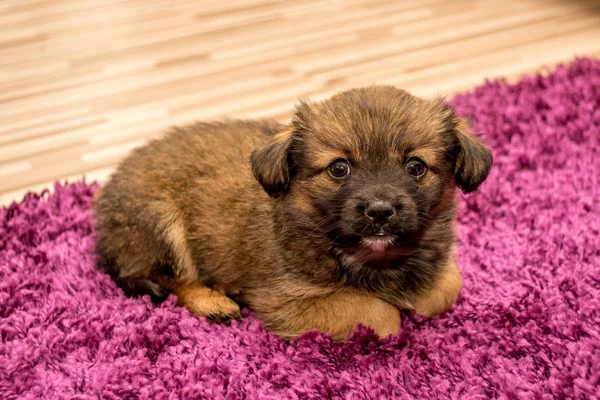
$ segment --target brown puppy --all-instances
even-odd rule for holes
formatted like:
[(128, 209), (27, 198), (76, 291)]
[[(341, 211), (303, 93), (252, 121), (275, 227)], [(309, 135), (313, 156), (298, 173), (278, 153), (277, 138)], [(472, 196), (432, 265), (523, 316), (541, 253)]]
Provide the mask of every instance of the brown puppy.
[(489, 149), (477, 138), (468, 133), (449, 107), (438, 101), (429, 102), (392, 87), (378, 86), (347, 91), (319, 104), (300, 103), (290, 126), (282, 126), (268, 120), (195, 125), (171, 130), (165, 137), (136, 150), (120, 165), (97, 199), (98, 248), (102, 264), (128, 295), (148, 294), (158, 301), (172, 291), (194, 313), (220, 322), (239, 317), (239, 295), (274, 332), (289, 338), (314, 328), (331, 333), (335, 339), (345, 339), (360, 322), (371, 327), (381, 336), (397, 333), (400, 326), (399, 308), (410, 309), (426, 317), (445, 311), (456, 301), (463, 282), (453, 258), (454, 193), (456, 185), (471, 193), (486, 179), (493, 161)]

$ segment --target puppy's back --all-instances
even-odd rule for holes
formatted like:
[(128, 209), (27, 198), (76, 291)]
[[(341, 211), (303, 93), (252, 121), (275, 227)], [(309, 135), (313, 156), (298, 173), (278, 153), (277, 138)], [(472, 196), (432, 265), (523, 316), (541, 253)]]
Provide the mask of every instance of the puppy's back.
[(240, 193), (248, 194), (247, 186), (256, 186), (255, 195), (261, 196), (258, 183), (252, 178), (249, 163), (250, 153), (282, 127), (272, 122), (238, 122), (216, 124), (197, 124), (172, 130), (163, 137), (133, 151), (120, 165), (105, 186), (97, 200), (95, 210), (97, 226), (99, 263), (128, 295), (150, 294), (154, 301), (161, 301), (176, 284), (211, 279), (210, 274), (197, 266), (198, 262), (190, 248), (190, 232), (195, 232), (195, 239), (200, 239), (200, 246), (214, 246), (215, 236), (212, 232), (234, 229), (235, 222), (228, 217), (235, 207), (240, 208)]

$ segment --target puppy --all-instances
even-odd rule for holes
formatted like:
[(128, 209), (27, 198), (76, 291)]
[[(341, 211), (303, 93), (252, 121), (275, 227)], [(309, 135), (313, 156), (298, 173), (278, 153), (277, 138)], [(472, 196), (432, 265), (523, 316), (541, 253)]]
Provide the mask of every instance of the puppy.
[(456, 185), (465, 193), (474, 191), (486, 179), (492, 164), (491, 152), (482, 141), (469, 133), (450, 108), (439, 101), (425, 101), (393, 87), (379, 86), (349, 90), (316, 105), (301, 101), (289, 127), (270, 121), (250, 121), (192, 125), (171, 130), (166, 136), (134, 151), (118, 168), (103, 189), (96, 202), (97, 240), (100, 263), (128, 295), (149, 295), (158, 302), (172, 291), (192, 313), (221, 323), (240, 316), (239, 300), (251, 307), (271, 331), (288, 338), (314, 328), (331, 334), (334, 339), (345, 340), (358, 324), (368, 325), (381, 337), (397, 333), (400, 327), (399, 309), (408, 309), (427, 317), (446, 311), (457, 299), (463, 282), (454, 260), (454, 236), (453, 223)]

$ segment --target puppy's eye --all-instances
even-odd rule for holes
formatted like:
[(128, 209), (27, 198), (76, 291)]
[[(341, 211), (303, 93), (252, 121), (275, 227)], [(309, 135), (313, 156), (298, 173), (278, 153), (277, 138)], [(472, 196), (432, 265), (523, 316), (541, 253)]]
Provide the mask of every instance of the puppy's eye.
[(337, 160), (328, 166), (327, 170), (330, 176), (335, 179), (341, 179), (347, 176), (350, 172), (350, 165), (344, 160)]
[(422, 177), (426, 174), (427, 170), (427, 166), (424, 161), (418, 158), (410, 158), (406, 164), (406, 171), (412, 176), (418, 179)]

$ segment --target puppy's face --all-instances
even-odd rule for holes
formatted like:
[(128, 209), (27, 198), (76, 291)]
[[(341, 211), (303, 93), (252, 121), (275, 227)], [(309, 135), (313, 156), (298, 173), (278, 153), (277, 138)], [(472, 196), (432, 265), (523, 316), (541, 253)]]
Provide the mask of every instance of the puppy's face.
[(475, 190), (488, 175), (492, 161), (490, 152), (481, 141), (467, 132), (450, 108), (439, 102), (424, 101), (398, 89), (386, 86), (350, 90), (319, 104), (301, 104), (290, 128), (276, 135), (262, 148), (253, 153), (252, 164), (255, 176), (271, 196), (279, 198), (291, 220), (314, 236), (327, 238), (338, 248), (381, 254), (415, 240), (431, 225), (451, 201), (457, 185), (467, 192)]

